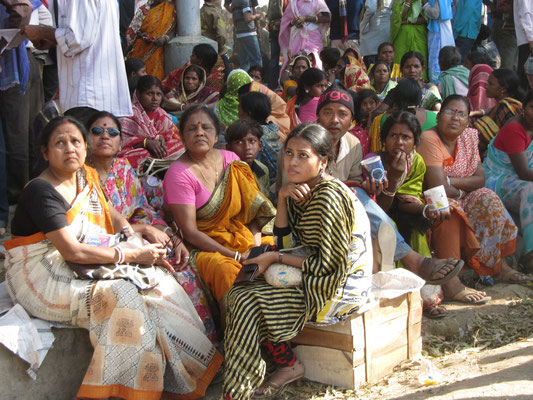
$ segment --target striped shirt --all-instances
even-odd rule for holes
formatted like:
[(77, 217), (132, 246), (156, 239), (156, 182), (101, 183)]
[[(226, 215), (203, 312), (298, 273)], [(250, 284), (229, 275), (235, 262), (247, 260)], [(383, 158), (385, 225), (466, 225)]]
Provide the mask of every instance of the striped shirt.
[(133, 116), (126, 74), (119, 37), (119, 26), (118, 5), (116, 1), (102, 0), (58, 0), (58, 19), (55, 34), (57, 45), (60, 108), (64, 111), (74, 107), (91, 107), (98, 110), (104, 110), (119, 116)]

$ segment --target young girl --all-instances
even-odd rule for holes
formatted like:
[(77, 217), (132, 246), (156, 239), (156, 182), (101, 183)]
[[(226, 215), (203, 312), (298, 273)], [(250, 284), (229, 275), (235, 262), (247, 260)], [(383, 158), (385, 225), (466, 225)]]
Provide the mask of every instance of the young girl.
[(373, 111), (376, 109), (380, 102), (378, 96), (373, 90), (367, 89), (362, 89), (356, 95), (354, 92), (354, 109), (358, 111), (358, 116), (356, 113), (356, 125), (349, 132), (358, 138), (361, 144), (363, 153), (363, 157), (369, 152), (370, 141), (368, 135), (368, 131), (369, 119)]
[(298, 82), (298, 86), (296, 91), (296, 95), (287, 102), (286, 114), (289, 115), (291, 124), (291, 130), (301, 123), (316, 121), (316, 111), (319, 98), (326, 89), (328, 85), (324, 72), (315, 68), (310, 68), (303, 73)]

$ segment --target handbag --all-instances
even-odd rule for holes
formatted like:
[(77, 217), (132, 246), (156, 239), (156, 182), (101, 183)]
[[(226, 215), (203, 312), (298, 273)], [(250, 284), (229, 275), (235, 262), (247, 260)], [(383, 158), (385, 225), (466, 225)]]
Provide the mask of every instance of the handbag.
[[(275, 287), (281, 287), (302, 286), (302, 272), (301, 268), (294, 267), (286, 264), (275, 262), (268, 267), (264, 273), (264, 277), (267, 283)], [(281, 254), (289, 254), (299, 256), (307, 256), (308, 252), (305, 246), (300, 246), (296, 247), (278, 250)]]

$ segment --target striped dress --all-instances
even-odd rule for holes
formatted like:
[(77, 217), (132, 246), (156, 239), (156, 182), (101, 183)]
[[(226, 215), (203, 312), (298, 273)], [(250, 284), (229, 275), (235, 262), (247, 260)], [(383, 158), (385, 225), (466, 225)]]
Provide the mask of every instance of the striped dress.
[(234, 399), (247, 399), (262, 382), (265, 372), (265, 363), (261, 357), (261, 344), (266, 341), (277, 344), (292, 339), (301, 331), (306, 323), (329, 324), (343, 320), (358, 309), (364, 302), (369, 288), (372, 268), (372, 252), (369, 222), (364, 208), (351, 190), (338, 180), (321, 181), (315, 186), (310, 200), (299, 204), (288, 198), (289, 225), (294, 244), (306, 246), (310, 254), (302, 263), (303, 281), (301, 287), (278, 288), (269, 285), (262, 276), (249, 284), (232, 288), (228, 293), (227, 306), (228, 313), (225, 337), (225, 352), (226, 360), (224, 392)]

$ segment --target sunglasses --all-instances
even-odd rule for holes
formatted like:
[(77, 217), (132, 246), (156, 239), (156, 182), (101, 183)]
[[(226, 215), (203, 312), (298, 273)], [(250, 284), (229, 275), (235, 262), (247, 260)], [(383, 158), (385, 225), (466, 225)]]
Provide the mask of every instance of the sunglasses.
[(103, 134), (105, 130), (110, 137), (115, 137), (119, 135), (120, 135), (120, 131), (114, 128), (108, 128), (96, 127), (92, 127), (91, 129), (91, 133), (97, 136)]

